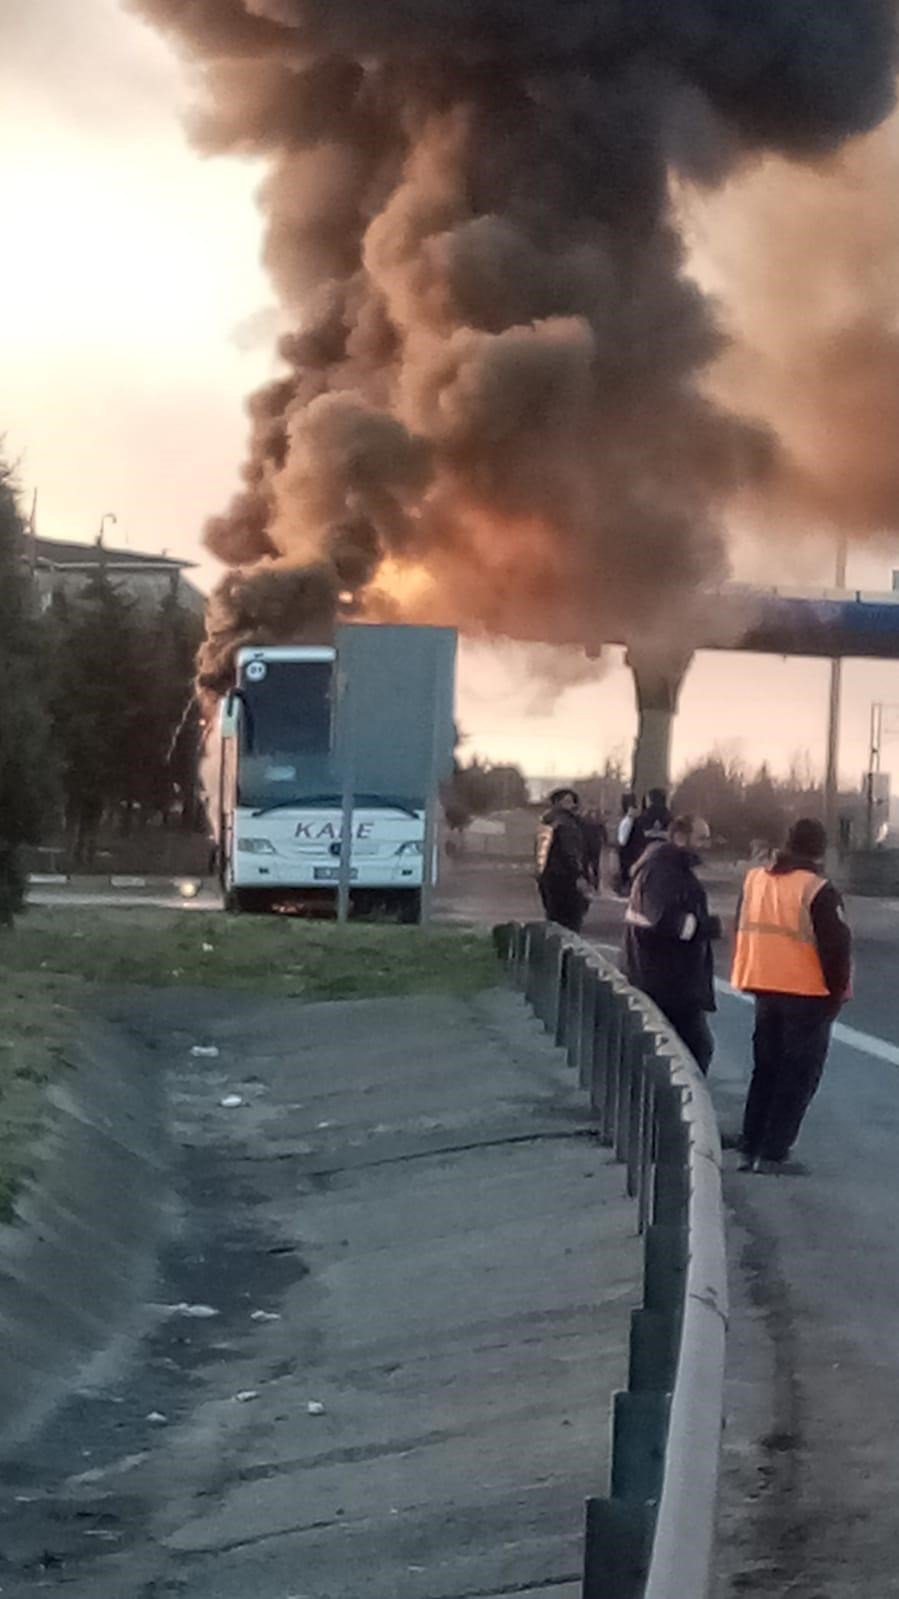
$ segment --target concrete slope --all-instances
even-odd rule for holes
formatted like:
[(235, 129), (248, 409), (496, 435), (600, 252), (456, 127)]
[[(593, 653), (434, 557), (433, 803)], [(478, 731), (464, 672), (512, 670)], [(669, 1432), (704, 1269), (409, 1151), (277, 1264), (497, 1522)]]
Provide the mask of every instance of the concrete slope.
[[(0, 1505), (0, 1581), (23, 1593), (59, 1584), (72, 1599), (189, 1594), (192, 1599), (485, 1599), (510, 1593), (571, 1599), (578, 1590), (584, 1496), (607, 1487), (608, 1396), (625, 1381), (628, 1315), (639, 1294), (640, 1250), (620, 1171), (596, 1143), (568, 1070), (516, 997), (498, 992), (469, 1003), (442, 998), (309, 1006), (204, 994), (118, 1002), (113, 1019), (153, 1042), (168, 1067), (186, 1222), (166, 1260), (158, 1297), (170, 1309), (119, 1381), (82, 1394), (8, 1469)], [(195, 1042), (218, 1048), (215, 1059), (189, 1056)]]
[(134, 1040), (86, 1016), (70, 1049), (70, 1059), (49, 1091), (50, 1103), (43, 1140), (34, 1157), (34, 1172), (19, 1196), (14, 1224), (0, 1227), (0, 1449), (8, 1450), (52, 1411), (63, 1393), (76, 1382), (93, 1381), (143, 1330), (161, 1242), (174, 1228), (176, 1216), (169, 1180), (172, 1158), (165, 1117), (164, 1095), (156, 1061)]

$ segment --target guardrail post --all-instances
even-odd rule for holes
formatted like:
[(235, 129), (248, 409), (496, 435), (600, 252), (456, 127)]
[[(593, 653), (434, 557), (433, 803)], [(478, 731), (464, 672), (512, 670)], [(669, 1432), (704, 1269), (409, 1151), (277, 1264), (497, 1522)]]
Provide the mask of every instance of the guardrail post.
[(640, 1169), (638, 1187), (638, 1232), (642, 1236), (653, 1217), (653, 1197), (656, 1132), (656, 1086), (652, 1076), (651, 1064), (647, 1061), (644, 1074), (644, 1112), (640, 1156)]
[(637, 1089), (637, 1078), (642, 1051), (638, 1017), (625, 1000), (622, 1022), (622, 1037), (619, 1059), (615, 1148), (616, 1159), (624, 1164), (628, 1158), (632, 1099)]
[(634, 1074), (631, 1092), (627, 1155), (627, 1196), (633, 1198), (639, 1197), (644, 1161), (645, 1126), (648, 1110), (648, 1094), (649, 1086), (648, 1057), (655, 1051), (652, 1038), (641, 1031), (637, 1033), (633, 1042), (633, 1054)]
[(690, 1178), (688, 1169), (675, 1163), (661, 1162), (656, 1165), (653, 1184), (653, 1222), (659, 1225), (679, 1225), (683, 1223), (688, 1211), (690, 1192)]
[(553, 931), (547, 938), (548, 962), (547, 967), (546, 1012), (544, 1019), (547, 1030), (555, 1036), (558, 1026), (558, 1020), (562, 1002), (565, 948), (561, 932)]
[(645, 1309), (669, 1313), (682, 1302), (688, 1255), (688, 1230), (685, 1224), (680, 1226), (656, 1223), (647, 1229), (645, 1250), (643, 1303)]
[(659, 1164), (684, 1165), (689, 1149), (689, 1136), (682, 1115), (684, 1089), (663, 1081), (657, 1089), (656, 1142), (656, 1159)]
[(656, 1504), (660, 1498), (664, 1468), (665, 1446), (670, 1405), (670, 1394), (655, 1390), (645, 1390), (636, 1392), (620, 1392), (614, 1395), (611, 1498), (641, 1504)]
[(595, 1038), (597, 1023), (597, 1005), (600, 982), (599, 975), (593, 966), (584, 961), (581, 983), (581, 1001), (578, 1034), (577, 1066), (579, 1086), (586, 1089), (591, 1086), (595, 1048)]
[(548, 1031), (555, 1034), (559, 1000), (562, 946), (560, 934), (551, 927), (546, 927), (543, 936), (537, 1011), (538, 1016)]
[(608, 1023), (606, 1090), (606, 1100), (603, 1121), (604, 1130), (603, 1142), (611, 1147), (615, 1144), (619, 1113), (621, 1064), (627, 1013), (628, 1009), (626, 997), (620, 987), (616, 986), (613, 991)]
[(586, 1505), (585, 1554), (582, 1593), (583, 1599), (638, 1599), (643, 1592), (651, 1556), (654, 1514), (648, 1506), (590, 1497)]
[(554, 1037), (557, 1045), (564, 1047), (567, 1042), (567, 1029), (569, 1017), (568, 999), (574, 961), (574, 952), (568, 943), (560, 943), (558, 998), (554, 1028)]
[(524, 985), (525, 996), (537, 1015), (540, 1015), (539, 997), (545, 957), (546, 935), (546, 924), (529, 924), (527, 929), (528, 935), (527, 961)]
[(669, 1393), (674, 1385), (678, 1356), (682, 1318), (678, 1310), (648, 1310), (642, 1307), (632, 1311), (629, 1353), (629, 1368), (628, 1387), (631, 1392), (659, 1391)]
[(519, 925), (513, 951), (514, 973), (514, 978), (516, 986), (523, 991), (526, 985), (530, 959), (530, 952), (533, 929), (530, 925)]
[(609, 1065), (611, 1020), (614, 1003), (612, 984), (608, 978), (600, 976), (597, 982), (589, 1087), (591, 1109), (598, 1118), (600, 1138), (606, 1143), (607, 1124), (606, 1120)]
[(551, 930), (544, 925), (535, 947), (534, 966), (532, 978), (533, 986), (533, 998), (531, 1002), (538, 1018), (546, 1027), (548, 1009), (549, 970), (551, 958)]
[(637, 1199), (638, 1226), (644, 1235), (643, 1305), (632, 1313), (627, 1392), (614, 1397), (611, 1497), (588, 1499), (582, 1599), (702, 1599), (709, 1582), (721, 1421), (727, 1293), (715, 1120), (706, 1089), (694, 1064), (657, 1010), (582, 941), (552, 926), (533, 924), (525, 935), (497, 928), (495, 944), (550, 1033), (565, 1049), (589, 1095), (602, 1139), (626, 1165), (628, 1193)]
[(583, 955), (573, 950), (569, 952), (569, 978), (566, 999), (565, 1036), (566, 1051), (569, 1067), (578, 1068), (582, 1017), (581, 1015), (584, 986), (585, 962)]

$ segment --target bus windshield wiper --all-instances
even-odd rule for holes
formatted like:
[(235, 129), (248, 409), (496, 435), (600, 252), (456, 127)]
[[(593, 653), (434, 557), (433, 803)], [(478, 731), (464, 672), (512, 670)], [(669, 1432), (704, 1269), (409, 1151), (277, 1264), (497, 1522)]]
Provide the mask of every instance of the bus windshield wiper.
[[(294, 808), (300, 809), (321, 806), (342, 806), (342, 795), (338, 793), (326, 793), (313, 795), (300, 795), (271, 802), (253, 811), (253, 817), (257, 818), (281, 809)], [(396, 809), (417, 820), (418, 813), (408, 801), (392, 796), (384, 796), (365, 793), (356, 793), (353, 798), (353, 808)]]
[(298, 795), (273, 801), (253, 810), (253, 817), (259, 817), (278, 810), (288, 808), (304, 808), (323, 805), (341, 804), (341, 796), (337, 794), (316, 794), (314, 795)]

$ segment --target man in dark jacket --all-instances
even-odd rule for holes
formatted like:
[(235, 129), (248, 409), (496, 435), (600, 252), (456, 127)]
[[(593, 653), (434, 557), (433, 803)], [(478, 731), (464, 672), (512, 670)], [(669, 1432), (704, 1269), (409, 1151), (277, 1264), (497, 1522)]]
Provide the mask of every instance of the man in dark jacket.
[(581, 821), (584, 837), (586, 874), (592, 889), (598, 891), (601, 885), (603, 851), (607, 841), (607, 830), (600, 814), (596, 809), (591, 809), (582, 816)]
[(547, 919), (575, 932), (580, 932), (589, 902), (584, 832), (579, 816), (579, 797), (574, 789), (563, 787), (549, 794), (550, 807), (541, 820), (536, 839), (536, 870), (538, 887)]
[(851, 991), (851, 938), (840, 895), (820, 870), (826, 847), (826, 832), (819, 820), (806, 818), (793, 824), (786, 846), (770, 866), (750, 869), (739, 901), (732, 982), (735, 988), (755, 995), (754, 1067), (744, 1113), (742, 1142), (743, 1170), (776, 1170), (782, 1168), (820, 1081), (827, 1054), (833, 1022)]
[(639, 859), (650, 844), (665, 842), (669, 837), (669, 832), (672, 822), (672, 815), (667, 803), (667, 797), (665, 791), (659, 788), (654, 788), (649, 791), (646, 806), (635, 820), (632, 838), (632, 846), (635, 861)]
[(694, 822), (689, 816), (672, 822), (668, 841), (652, 843), (635, 866), (625, 922), (624, 969), (629, 982), (652, 998), (691, 1053), (704, 1074), (708, 1072), (715, 1045), (705, 1016), (716, 1009), (711, 941), (721, 935), (720, 921), (709, 913), (706, 893), (694, 871), (700, 859), (694, 849)]

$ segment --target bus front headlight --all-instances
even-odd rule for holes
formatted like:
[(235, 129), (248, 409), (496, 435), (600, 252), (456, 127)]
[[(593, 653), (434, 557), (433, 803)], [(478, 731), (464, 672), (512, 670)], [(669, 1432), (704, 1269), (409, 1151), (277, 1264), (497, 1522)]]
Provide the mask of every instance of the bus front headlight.
[(266, 837), (240, 837), (237, 842), (238, 852), (261, 855), (267, 855), (276, 853), (274, 847)]

